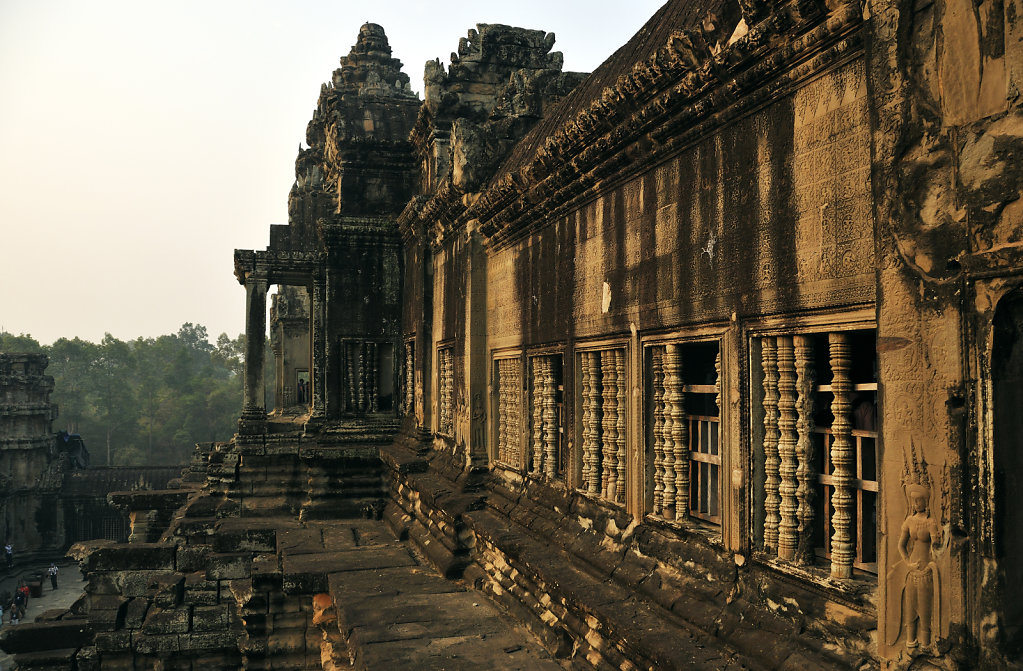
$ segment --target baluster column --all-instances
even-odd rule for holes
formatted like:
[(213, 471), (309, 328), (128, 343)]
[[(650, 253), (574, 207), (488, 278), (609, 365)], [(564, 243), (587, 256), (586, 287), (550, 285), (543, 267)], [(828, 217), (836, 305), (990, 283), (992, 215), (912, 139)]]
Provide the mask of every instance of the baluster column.
[(832, 525), (834, 530), (831, 541), (831, 577), (836, 578), (851, 578), (853, 561), (855, 556), (855, 541), (852, 527), (854, 498), (852, 492), (853, 477), (854, 447), (851, 432), (852, 426), (850, 418), (852, 390), (850, 346), (847, 333), (831, 333), (829, 337), (833, 400), (832, 407), (833, 416), (831, 453), (833, 490), (831, 499), (833, 508)]
[(665, 347), (663, 358), (664, 407), (662, 431), (662, 437), (664, 456), (663, 464), (664, 468), (663, 481), (663, 513), (665, 519), (674, 521), (676, 514), (676, 482), (674, 432), (674, 421), (675, 413), (673, 409), (680, 401), (678, 370), (678, 354), (675, 346), (670, 344)]
[(617, 445), (616, 449), (617, 467), (617, 486), (614, 501), (624, 504), (626, 499), (627, 443), (627, 428), (626, 424), (627, 414), (627, 389), (625, 371), (625, 351), (617, 348), (613, 353), (617, 377)]
[(530, 471), (537, 474), (543, 472), (543, 462), (544, 458), (543, 445), (544, 428), (543, 409), (545, 386), (543, 372), (543, 357), (531, 357), (532, 373), (532, 411), (531, 456), (532, 460)]
[(605, 350), (600, 353), (603, 378), (603, 407), (604, 413), (602, 425), (603, 429), (601, 443), (602, 455), (601, 496), (610, 500), (616, 500), (617, 474), (618, 414), (617, 369), (613, 350)]
[(800, 563), (807, 564), (813, 562), (813, 547), (812, 536), (815, 511), (813, 505), (814, 480), (813, 461), (813, 416), (814, 394), (816, 384), (814, 366), (813, 341), (809, 336), (794, 336), (794, 351), (797, 380), (797, 419), (796, 424), (797, 438), (796, 453), (798, 461), (796, 476), (798, 484), (796, 495), (798, 520), (796, 560)]
[(651, 359), (653, 394), (653, 437), (654, 471), (653, 511), (655, 515), (661, 514), (663, 507), (664, 477), (664, 444), (662, 435), (664, 420), (664, 389), (663, 350), (659, 347), (652, 347), (651, 352)]
[(762, 339), (762, 362), (764, 373), (764, 431), (763, 446), (765, 462), (765, 514), (764, 549), (768, 552), (777, 552), (777, 547), (780, 519), (780, 462), (778, 450), (778, 370), (776, 345), (774, 337), (767, 337)]
[(676, 498), (675, 517), (676, 521), (682, 521), (689, 518), (690, 477), (690, 457), (688, 420), (685, 413), (684, 402), (684, 375), (680, 350), (677, 345), (669, 345), (674, 351), (674, 394), (675, 402), (671, 405), (672, 417), (672, 439), (674, 451), (674, 461)]
[(779, 431), (778, 449), (780, 462), (779, 473), (780, 516), (778, 544), (778, 556), (783, 559), (790, 560), (794, 558), (797, 544), (797, 513), (796, 446), (797, 442), (796, 423), (796, 377), (794, 348), (791, 336), (781, 336), (776, 339), (778, 365), (779, 417), (778, 421)]
[(550, 478), (556, 477), (558, 470), (558, 456), (557, 452), (558, 428), (556, 423), (557, 415), (556, 387), (553, 372), (553, 357), (543, 357), (543, 412), (542, 417), (544, 429), (544, 472)]

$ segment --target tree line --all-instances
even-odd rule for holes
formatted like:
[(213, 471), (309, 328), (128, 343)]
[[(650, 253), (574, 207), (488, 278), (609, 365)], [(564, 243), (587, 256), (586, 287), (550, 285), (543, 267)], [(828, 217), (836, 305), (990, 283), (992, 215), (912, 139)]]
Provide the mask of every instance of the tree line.
[[(54, 377), (55, 385), (51, 400), (59, 405), (59, 416), (53, 427), (82, 435), (92, 456), (92, 465), (151, 465), (187, 463), (196, 442), (226, 441), (235, 433), (242, 400), (244, 335), (231, 339), (226, 333), (219, 336), (215, 344), (210, 343), (205, 326), (185, 322), (176, 334), (122, 341), (107, 333), (100, 343), (63, 338), (46, 347), (30, 336), (0, 332), (0, 351), (10, 353), (46, 353), (49, 358), (48, 374)], [(269, 365), (273, 360), (272, 355), (265, 358)]]

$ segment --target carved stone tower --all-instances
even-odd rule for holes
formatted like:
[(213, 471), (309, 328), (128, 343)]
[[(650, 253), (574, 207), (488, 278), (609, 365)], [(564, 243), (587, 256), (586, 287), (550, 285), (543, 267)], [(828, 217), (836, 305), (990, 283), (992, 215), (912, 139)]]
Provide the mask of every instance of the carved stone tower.
[(57, 415), (57, 406), (49, 402), (54, 383), (52, 376), (44, 375), (49, 360), (43, 354), (0, 354), (0, 540), (11, 543), (18, 557), (38, 552), (51, 553), (61, 550), (64, 542), (63, 507), (58, 499), (62, 480), (52, 424)]

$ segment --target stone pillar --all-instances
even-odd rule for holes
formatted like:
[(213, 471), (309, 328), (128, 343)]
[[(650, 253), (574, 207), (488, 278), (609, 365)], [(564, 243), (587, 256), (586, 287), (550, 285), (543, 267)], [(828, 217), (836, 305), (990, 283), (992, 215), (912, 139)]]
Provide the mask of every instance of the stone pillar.
[(263, 275), (251, 272), (245, 275), (246, 299), (246, 345), (243, 387), (243, 408), (239, 426), (240, 433), (260, 432), (266, 417), (264, 395), (264, 358), (266, 331), (266, 298), (268, 287), (268, 279)]
[[(466, 319), (465, 360), (468, 364), (463, 368), (470, 427), (469, 438), (466, 442), (466, 453), (467, 467), (485, 467), (488, 463), (487, 428), (488, 369), (487, 328), (487, 258), (478, 233), (470, 232), (466, 246), (469, 262), (467, 272), (468, 287), (466, 293)], [(520, 398), (522, 385), (520, 376), (518, 393)]]
[(327, 336), (327, 284), (325, 274), (321, 273), (316, 274), (313, 279), (311, 295), (312, 351), (311, 377), (312, 391), (311, 418), (320, 422), (329, 415), (327, 404), (327, 371), (332, 369), (335, 354), (333, 348), (328, 347)]

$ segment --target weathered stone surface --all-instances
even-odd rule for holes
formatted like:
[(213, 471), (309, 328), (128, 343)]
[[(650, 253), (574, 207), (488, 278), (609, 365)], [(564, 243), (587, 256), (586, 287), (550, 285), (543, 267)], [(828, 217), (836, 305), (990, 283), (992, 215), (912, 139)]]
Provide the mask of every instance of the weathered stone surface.
[[(251, 668), (336, 668), (543, 667), (552, 655), (581, 668), (793, 669), (1012, 667), (1019, 652), (1023, 574), (1012, 561), (1023, 549), (1010, 493), (1023, 476), (1018, 447), (1023, 330), (1023, 267), (1018, 168), (1023, 50), (1019, 2), (710, 2), (671, 1), (591, 76), (563, 73), (552, 33), (482, 23), (459, 42), (449, 65), (427, 64), (425, 102), (413, 96), (380, 26), (368, 23), (320, 96), (297, 160), (287, 226), (273, 226), (266, 250), (235, 252), (235, 275), (246, 288), (247, 369), (240, 433), (230, 446), (208, 451), (207, 485), (169, 535), (182, 548), (146, 567), (116, 546), (95, 546), (86, 560), (98, 631), (127, 627), (119, 594), (195, 606), (189, 631), (179, 613), (152, 603), (144, 617), (169, 633), (131, 640), (132, 655), (193, 654), (213, 635), (220, 654)], [(546, 653), (502, 623), (484, 600), (425, 570), (422, 560), (490, 595), (537, 636)], [(267, 291), (280, 288), (270, 314), (279, 408), (262, 408)], [(144, 592), (122, 571), (203, 571), (203, 577)], [(382, 535), (381, 514), (414, 553)]]

